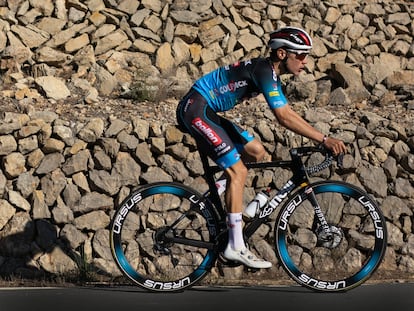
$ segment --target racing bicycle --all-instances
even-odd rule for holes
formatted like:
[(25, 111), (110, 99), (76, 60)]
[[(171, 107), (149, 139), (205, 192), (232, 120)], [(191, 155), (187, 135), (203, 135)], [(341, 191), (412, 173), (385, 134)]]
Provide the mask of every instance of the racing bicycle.
[[(321, 146), (306, 146), (290, 149), (290, 159), (246, 164), (249, 170), (272, 170), (273, 174), (277, 174), (276, 168), (289, 169), (293, 174), (281, 189), (273, 189), (267, 205), (258, 211), (252, 220), (245, 223), (244, 230), (245, 242), (249, 240), (260, 226), (270, 221), (274, 221), (272, 243), (279, 263), (294, 281), (313, 290), (327, 292), (337, 292), (352, 289), (366, 281), (380, 265), (387, 245), (386, 223), (382, 213), (375, 200), (361, 188), (346, 182), (313, 176), (326, 169), (334, 170), (334, 155)], [(120, 205), (113, 217), (110, 227), (110, 243), (113, 256), (122, 273), (139, 286), (152, 291), (180, 291), (196, 284), (220, 261), (229, 264), (220, 254), (226, 246), (228, 239), (225, 209), (216, 185), (221, 169), (211, 163), (206, 156), (200, 155), (209, 191), (201, 193), (190, 186), (175, 182), (158, 182), (144, 185), (133, 191)]]

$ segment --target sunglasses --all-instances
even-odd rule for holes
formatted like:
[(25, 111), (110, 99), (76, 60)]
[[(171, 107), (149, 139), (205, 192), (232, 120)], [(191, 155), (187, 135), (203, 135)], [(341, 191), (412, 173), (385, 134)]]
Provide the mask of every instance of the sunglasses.
[(295, 54), (297, 59), (302, 60), (303, 60), (309, 55), (309, 51), (303, 50), (305, 51), (299, 50), (286, 49), (287, 52), (290, 53)]

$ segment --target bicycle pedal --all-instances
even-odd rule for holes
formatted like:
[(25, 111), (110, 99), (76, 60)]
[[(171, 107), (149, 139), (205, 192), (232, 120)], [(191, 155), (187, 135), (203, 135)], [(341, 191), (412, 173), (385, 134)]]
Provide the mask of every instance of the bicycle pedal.
[(246, 271), (252, 273), (256, 273), (262, 269), (247, 267), (246, 265), (245, 269)]
[(242, 217), (243, 221), (246, 223), (248, 223), (254, 220), (256, 217), (251, 217), (243, 214)]
[(220, 253), (218, 257), (218, 262), (228, 267), (237, 267), (244, 264), (239, 262), (233, 261), (227, 259)]

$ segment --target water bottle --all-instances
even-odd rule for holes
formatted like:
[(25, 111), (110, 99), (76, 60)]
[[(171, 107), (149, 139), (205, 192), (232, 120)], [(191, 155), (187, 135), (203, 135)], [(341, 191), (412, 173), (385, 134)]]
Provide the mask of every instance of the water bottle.
[(257, 193), (255, 198), (248, 204), (244, 211), (245, 216), (252, 218), (255, 216), (257, 211), (262, 208), (268, 203), (269, 197), (269, 193), (268, 189)]
[(218, 195), (220, 195), (226, 190), (226, 186), (227, 180), (225, 179), (219, 179), (221, 180), (217, 180), (215, 184), (217, 188)]

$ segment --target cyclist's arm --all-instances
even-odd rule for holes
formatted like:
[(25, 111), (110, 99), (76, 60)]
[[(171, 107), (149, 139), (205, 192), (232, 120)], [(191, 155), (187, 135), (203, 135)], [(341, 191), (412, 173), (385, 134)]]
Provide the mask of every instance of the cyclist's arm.
[(324, 143), (325, 146), (336, 154), (342, 153), (346, 153), (346, 147), (344, 143), (340, 140), (330, 137), (328, 137), (324, 140), (325, 135), (317, 130), (313, 127), (298, 114), (287, 104), (283, 106), (278, 108), (274, 108), (273, 111), (279, 123), (283, 126), (289, 129), (298, 134), (306, 137), (320, 143)]
[(270, 66), (266, 66), (266, 64), (261, 63), (256, 69), (253, 74), (253, 79), (264, 96), (269, 106), (274, 113), (280, 124), (298, 134), (309, 138), (317, 142), (322, 143), (330, 150), (337, 154), (346, 152), (346, 148), (343, 142), (339, 140), (330, 137), (325, 139), (325, 135), (314, 128), (307, 122), (288, 105), (288, 101), (283, 93), (280, 78), (275, 76)]

